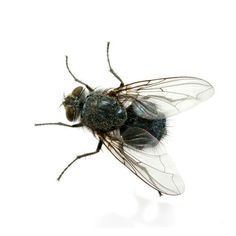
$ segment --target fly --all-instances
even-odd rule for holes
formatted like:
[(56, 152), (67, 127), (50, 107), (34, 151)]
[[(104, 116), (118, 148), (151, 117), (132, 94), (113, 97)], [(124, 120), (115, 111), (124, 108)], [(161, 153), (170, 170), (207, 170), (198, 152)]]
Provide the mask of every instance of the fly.
[(162, 78), (141, 81), (125, 84), (111, 66), (109, 55), (109, 47), (110, 43), (108, 41), (107, 46), (107, 58), (109, 70), (120, 83), (119, 87), (113, 89), (97, 90), (87, 84), (76, 78), (69, 68), (68, 59), (66, 55), (66, 66), (73, 79), (82, 85), (75, 88), (69, 95), (64, 98), (63, 104), (67, 118), (72, 124), (66, 124), (61, 122), (36, 124), (36, 126), (47, 125), (57, 125), (78, 128), (84, 126), (91, 130), (98, 139), (97, 147), (95, 151), (77, 156), (61, 173), (58, 178), (59, 181), (63, 175), (70, 166), (79, 159), (83, 157), (93, 155), (99, 152), (103, 145), (123, 164), (137, 176), (147, 184), (159, 192), (159, 194), (178, 195), (184, 192), (184, 185), (183, 181), (161, 143), (167, 133), (166, 124), (166, 119), (181, 112), (190, 108), (207, 99), (213, 95), (214, 89), (211, 84), (200, 78), (185, 76)]

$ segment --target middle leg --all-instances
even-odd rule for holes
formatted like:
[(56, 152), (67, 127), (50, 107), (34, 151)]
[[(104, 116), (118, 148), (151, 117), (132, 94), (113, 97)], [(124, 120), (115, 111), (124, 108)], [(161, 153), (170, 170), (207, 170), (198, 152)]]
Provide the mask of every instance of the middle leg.
[(124, 82), (123, 81), (116, 73), (111, 66), (109, 56), (109, 48), (110, 42), (108, 42), (107, 45), (107, 59), (109, 67), (110, 72), (120, 81), (120, 87), (123, 87), (124, 86)]
[(99, 142), (97, 146), (96, 151), (88, 153), (86, 153), (82, 155), (77, 156), (72, 162), (67, 165), (67, 166), (61, 173), (57, 179), (58, 181), (60, 180), (62, 176), (69, 167), (75, 162), (79, 159), (83, 157), (93, 155), (97, 153), (101, 150), (102, 145), (102, 141), (100, 139)]

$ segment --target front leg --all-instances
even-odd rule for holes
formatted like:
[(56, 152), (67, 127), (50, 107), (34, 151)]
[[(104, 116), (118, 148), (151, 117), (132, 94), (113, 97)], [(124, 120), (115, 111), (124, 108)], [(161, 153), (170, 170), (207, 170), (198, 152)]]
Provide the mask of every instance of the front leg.
[(57, 125), (69, 127), (76, 128), (77, 127), (81, 127), (84, 125), (81, 123), (79, 123), (71, 125), (60, 122), (55, 122), (57, 123), (39, 123), (34, 125), (36, 126), (51, 125)]

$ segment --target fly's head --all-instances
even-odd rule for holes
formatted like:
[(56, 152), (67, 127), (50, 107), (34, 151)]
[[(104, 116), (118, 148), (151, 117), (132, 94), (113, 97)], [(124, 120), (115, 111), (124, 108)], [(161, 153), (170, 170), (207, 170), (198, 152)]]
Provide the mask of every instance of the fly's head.
[(65, 108), (66, 112), (66, 116), (69, 121), (76, 121), (79, 117), (84, 104), (85, 96), (84, 88), (81, 86), (77, 87), (72, 91), (72, 93), (65, 97), (63, 103), (62, 103)]

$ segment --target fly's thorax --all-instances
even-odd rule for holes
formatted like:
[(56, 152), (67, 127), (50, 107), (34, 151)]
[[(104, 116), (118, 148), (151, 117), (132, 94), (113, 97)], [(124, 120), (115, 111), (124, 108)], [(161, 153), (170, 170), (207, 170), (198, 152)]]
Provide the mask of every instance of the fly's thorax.
[(92, 130), (106, 132), (114, 130), (118, 128), (123, 125), (127, 118), (127, 113), (125, 107), (115, 98), (101, 92), (97, 91), (95, 91), (88, 95), (85, 100), (82, 111), (81, 112), (81, 119), (82, 123), (92, 129)]
[(69, 121), (76, 121), (79, 117), (84, 103), (85, 97), (84, 88), (80, 86), (74, 89), (71, 94), (70, 94), (64, 98), (63, 104), (65, 108), (66, 112), (66, 116)]

